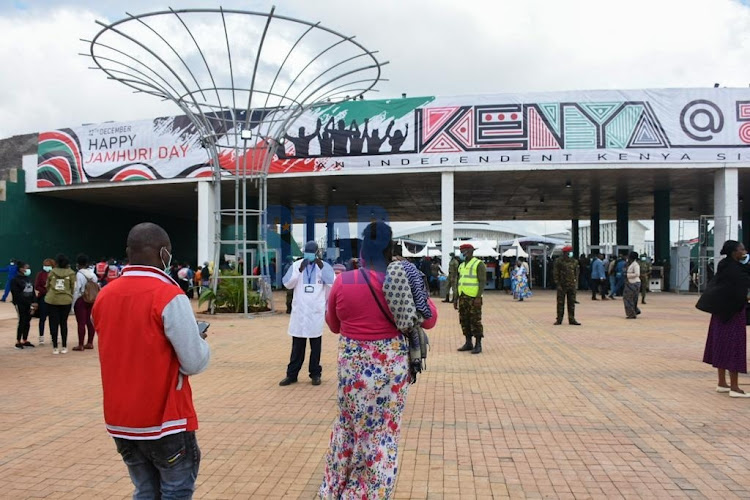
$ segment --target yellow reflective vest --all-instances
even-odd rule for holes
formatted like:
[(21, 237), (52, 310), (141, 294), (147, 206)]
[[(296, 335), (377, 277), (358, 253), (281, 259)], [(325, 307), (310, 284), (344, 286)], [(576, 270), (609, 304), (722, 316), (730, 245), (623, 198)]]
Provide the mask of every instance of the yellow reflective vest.
[(477, 274), (477, 270), (481, 262), (479, 258), (474, 257), (469, 261), (461, 264), (458, 269), (459, 278), (458, 281), (458, 294), (470, 297), (477, 297), (479, 294), (479, 279)]

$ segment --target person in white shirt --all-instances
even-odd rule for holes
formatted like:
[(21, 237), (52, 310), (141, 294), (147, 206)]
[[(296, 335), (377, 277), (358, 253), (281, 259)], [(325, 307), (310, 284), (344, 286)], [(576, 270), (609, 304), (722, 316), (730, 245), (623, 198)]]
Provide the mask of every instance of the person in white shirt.
[(641, 284), (640, 277), (640, 267), (638, 261), (638, 254), (635, 252), (630, 252), (626, 266), (626, 280), (623, 293), (623, 302), (627, 319), (636, 319), (641, 312), (638, 306), (638, 298)]
[(319, 257), (318, 245), (313, 241), (309, 241), (305, 246), (303, 259), (295, 261), (284, 276), (283, 283), (286, 288), (294, 291), (288, 332), (292, 339), (292, 350), (286, 376), (278, 385), (286, 386), (297, 382), (298, 374), (304, 362), (307, 339), (309, 339), (311, 350), (309, 364), (309, 373), (313, 385), (320, 385), (322, 372), (320, 361), (323, 328), (328, 297), (335, 278), (333, 268)]

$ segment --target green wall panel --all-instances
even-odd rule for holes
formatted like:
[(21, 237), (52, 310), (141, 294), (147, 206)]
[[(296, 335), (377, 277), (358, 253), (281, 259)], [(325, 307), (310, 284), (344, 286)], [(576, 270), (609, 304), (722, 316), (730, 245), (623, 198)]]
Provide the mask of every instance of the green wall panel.
[[(78, 253), (85, 253), (94, 260), (104, 256), (120, 259), (125, 257), (126, 237), (131, 227), (138, 223), (147, 221), (159, 224), (169, 233), (176, 261), (187, 261), (195, 265), (197, 258), (197, 222), (193, 219), (187, 219), (77, 202), (33, 194), (26, 194), (23, 171), (19, 168), (18, 183), (7, 182), (6, 202), (0, 202), (0, 267), (6, 265), (12, 257), (30, 262), (34, 274), (40, 269), (42, 260), (47, 257), (53, 257), (58, 253), (66, 253), (73, 262)], [(0, 272), (0, 283), (4, 283), (6, 275)]]

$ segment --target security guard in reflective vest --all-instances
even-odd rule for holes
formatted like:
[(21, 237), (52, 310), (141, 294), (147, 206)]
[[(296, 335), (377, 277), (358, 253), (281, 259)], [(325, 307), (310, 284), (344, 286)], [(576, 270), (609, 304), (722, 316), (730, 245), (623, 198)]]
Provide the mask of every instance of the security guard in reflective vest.
[[(466, 340), (464, 345), (460, 347), (457, 351), (470, 351), (474, 354), (482, 353), (482, 346), (483, 328), (481, 320), (482, 304), (482, 297), (486, 281), (486, 266), (481, 260), (473, 256), (475, 248), (469, 244), (462, 244), (460, 248), (462, 262), (458, 268), (458, 301), (456, 307), (458, 308), (460, 324)], [(475, 345), (472, 344), (472, 335), (475, 339)]]

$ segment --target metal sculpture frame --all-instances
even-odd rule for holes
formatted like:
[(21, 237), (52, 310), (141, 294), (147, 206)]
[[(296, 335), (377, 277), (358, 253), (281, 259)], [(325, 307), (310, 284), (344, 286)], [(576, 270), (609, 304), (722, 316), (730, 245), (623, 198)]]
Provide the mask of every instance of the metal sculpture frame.
[[(272, 161), (284, 146), (284, 138), (292, 123), (309, 109), (336, 101), (363, 98), (381, 79), (382, 62), (370, 51), (350, 37), (315, 23), (276, 14), (274, 6), (267, 12), (226, 9), (175, 9), (131, 16), (110, 24), (96, 21), (103, 28), (89, 42), (88, 57), (111, 79), (144, 93), (175, 102), (199, 133), (200, 145), (206, 149), (213, 172), (211, 180), (214, 192), (214, 270), (211, 287), (217, 293), (222, 245), (234, 245), (237, 263), (241, 254), (244, 262), (238, 276), (220, 276), (243, 279), (244, 311), (248, 315), (248, 283), (255, 280), (260, 295), (273, 310), (267, 240), (268, 222), (267, 178)], [(212, 20), (211, 27), (226, 47), (226, 59), (212, 67), (206, 54), (216, 50), (211, 37), (201, 45), (189, 22), (196, 18), (200, 21)], [(257, 28), (256, 50), (250, 60), (233, 58), (232, 49), (248, 45), (242, 36)], [(234, 207), (224, 208), (221, 196), (223, 182), (234, 183)], [(235, 236), (231, 239), (222, 239), (222, 223), (227, 218), (234, 218)], [(260, 275), (249, 272), (248, 251), (255, 250), (259, 260)], [(266, 48), (272, 42), (284, 41), (288, 47), (283, 58)], [(248, 218), (255, 219), (258, 239), (248, 239)], [(238, 65), (251, 62), (252, 70), (241, 80)], [(172, 21), (179, 31), (172, 40), (164, 25)], [(257, 192), (257, 203), (251, 207), (248, 203), (248, 187)], [(261, 82), (261, 64), (266, 75), (275, 74), (268, 85)], [(247, 30), (231, 29), (229, 20), (240, 22)], [(222, 167), (228, 157), (233, 161), (233, 168)], [(238, 108), (244, 96), (248, 105)], [(289, 36), (296, 29), (300, 34)]]

